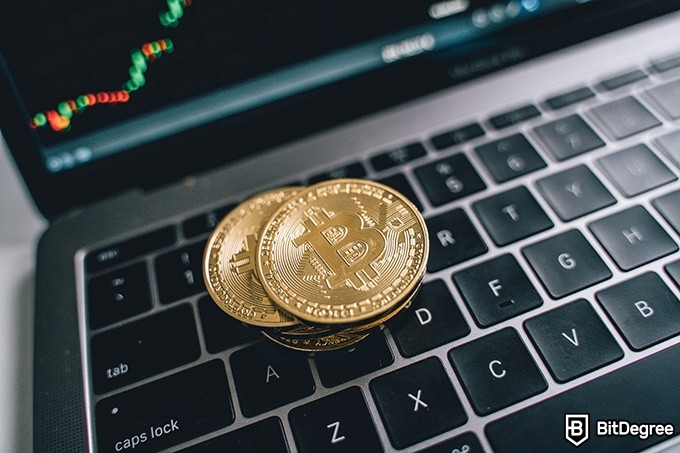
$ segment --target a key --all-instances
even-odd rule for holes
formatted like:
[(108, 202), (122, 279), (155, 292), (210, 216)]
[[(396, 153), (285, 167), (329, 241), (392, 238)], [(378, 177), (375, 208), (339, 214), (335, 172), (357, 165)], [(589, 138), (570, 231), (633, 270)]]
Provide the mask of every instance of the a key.
[(404, 146), (388, 150), (374, 156), (370, 160), (371, 164), (376, 171), (383, 171), (406, 163), (424, 156), (426, 155), (426, 151), (422, 144), (418, 143), (413, 143)]
[(560, 218), (564, 221), (569, 221), (614, 204), (616, 200), (593, 173), (583, 164), (536, 181), (536, 185), (542, 195)]
[(507, 254), (453, 274), (453, 279), (462, 294), (478, 325), (482, 327), (487, 327), (542, 305), (543, 301), (513, 256)]
[(105, 247), (98, 249), (88, 253), (85, 259), (85, 267), (88, 272), (95, 272), (135, 258), (170, 245), (174, 244), (176, 240), (176, 234), (173, 227), (166, 227), (155, 231), (148, 233)]
[(183, 450), (180, 450), (185, 453), (210, 453), (218, 451), (228, 452), (229, 451), (237, 451), (241, 453), (284, 452), (289, 451), (281, 421), (278, 417), (271, 417), (261, 421), (247, 425), (244, 427)]
[(670, 133), (662, 136), (656, 139), (656, 142), (659, 147), (669, 159), (671, 159), (675, 166), (680, 169), (680, 129)]
[(315, 453), (320, 451), (353, 453), (359, 451), (373, 452), (384, 451), (367, 408), (363, 394), (359, 387), (352, 387), (290, 410), (289, 419), (296, 445), (301, 453)]
[(575, 104), (587, 99), (594, 97), (595, 93), (588, 87), (583, 87), (550, 97), (545, 102), (551, 109), (556, 110)]
[(308, 396), (314, 392), (315, 386), (306, 355), (292, 350), (287, 350), (269, 341), (257, 343), (232, 353), (230, 361), (242, 414), (247, 417), (252, 417)]
[(632, 84), (636, 82), (647, 78), (647, 75), (643, 71), (638, 69), (634, 69), (605, 79), (600, 82), (599, 87), (605, 90), (612, 91), (625, 86)]
[(412, 357), (421, 353), (463, 337), (469, 333), (470, 329), (445, 284), (442, 280), (434, 280), (423, 285), (407, 311), (393, 320), (388, 326), (402, 357)]
[(490, 124), (496, 129), (500, 129), (508, 127), (541, 115), (540, 111), (533, 105), (526, 105), (494, 116), (489, 119)]
[(595, 312), (589, 302), (584, 299), (580, 299), (574, 302), (562, 306), (525, 321), (524, 326), (536, 346), (554, 378), (559, 382), (566, 382), (601, 367), (623, 358), (623, 351), (604, 324)]
[(676, 180), (677, 178), (659, 158), (643, 143), (606, 156), (601, 158), (597, 161), (605, 174), (625, 197), (632, 197)]
[(469, 432), (460, 435), (448, 440), (427, 448), (423, 450), (419, 450), (419, 453), (483, 453), (484, 450), (475, 434)]
[(481, 126), (477, 123), (471, 123), (464, 126), (456, 128), (441, 134), (432, 137), (431, 142), (436, 149), (441, 150), (453, 146), (458, 145), (471, 140), (485, 135), (485, 133)]
[(574, 114), (538, 127), (533, 130), (534, 134), (540, 139), (545, 149), (557, 160), (562, 161), (598, 148), (605, 145), (602, 140), (584, 121), (580, 116)]
[(317, 183), (326, 180), (342, 178), (362, 178), (366, 175), (366, 171), (363, 165), (359, 162), (355, 162), (329, 171), (324, 172), (310, 178), (310, 183)]
[(678, 250), (678, 246), (642, 206), (635, 206), (587, 225), (622, 270), (630, 270)]
[(506, 245), (550, 228), (554, 225), (533, 197), (523, 185), (474, 203), (473, 208), (484, 227), (497, 245)]
[(578, 230), (571, 230), (523, 248), (522, 252), (541, 281), (553, 298), (560, 298), (610, 278), (612, 274), (606, 265)]
[(462, 425), (467, 421), (467, 416), (440, 361), (435, 357), (431, 357), (374, 379), (370, 383), (370, 389), (375, 401), (391, 442), (395, 448), (401, 449)]
[(666, 271), (671, 277), (674, 281), (676, 285), (679, 289), (680, 287), (680, 260), (671, 263), (665, 266)]
[(495, 181), (501, 183), (545, 167), (546, 165), (544, 161), (523, 135), (516, 134), (478, 147), (474, 150), (491, 174)]
[(460, 153), (441, 160), (416, 168), (415, 173), (433, 206), (439, 206), (485, 189), (486, 186), (470, 163), (465, 155)]
[(646, 95), (656, 109), (666, 118), (670, 120), (676, 120), (680, 118), (680, 80), (675, 80), (652, 88), (646, 91)]
[(210, 233), (217, 225), (221, 219), (229, 213), (236, 205), (234, 203), (226, 206), (192, 217), (182, 223), (182, 230), (185, 237), (191, 238)]
[(217, 353), (236, 346), (263, 338), (258, 330), (251, 327), (243, 326), (245, 325), (220, 309), (210, 296), (204, 296), (198, 301), (198, 306), (203, 334), (207, 350), (211, 353)]
[(92, 376), (95, 393), (100, 394), (192, 361), (200, 357), (200, 348), (191, 306), (185, 304), (123, 326), (95, 335), (91, 341)]
[(591, 112), (593, 119), (602, 130), (611, 138), (617, 140), (623, 139), (660, 125), (661, 124), (639, 101), (634, 98), (629, 96), (593, 108)]
[(90, 327), (94, 329), (99, 328), (144, 312), (150, 309), (152, 305), (147, 268), (144, 262), (140, 262), (91, 279), (88, 283), (87, 300), (87, 305)]
[(547, 388), (547, 384), (516, 331), (511, 328), (505, 328), (486, 336), (454, 348), (449, 353), (449, 357), (460, 379), (476, 413), (486, 415), (542, 392)]
[(394, 358), (382, 332), (376, 332), (352, 347), (336, 351), (330, 351), (316, 354), (314, 359), (322, 384), (326, 387), (333, 387), (386, 367), (393, 363)]
[(428, 219), (426, 223), (429, 233), (430, 253), (428, 260), (428, 272), (434, 272), (464, 261), (487, 252), (488, 249), (462, 209), (456, 209)]
[(656, 273), (648, 272), (601, 291), (595, 295), (633, 350), (641, 350), (680, 333), (680, 302)]
[[(665, 432), (661, 435), (653, 433), (645, 438), (634, 435), (618, 436), (612, 435), (608, 436), (596, 435), (598, 423), (605, 422), (604, 428), (608, 432), (607, 422), (624, 420), (633, 423), (652, 423), (680, 427), (680, 394), (677, 390), (677, 384), (680, 380), (680, 345), (675, 345), (652, 356), (647, 357), (543, 401), (488, 424), (485, 430), (492, 448), (500, 453), (524, 451), (529, 447), (532, 451), (575, 452), (575, 447), (568, 439), (581, 440), (587, 425), (589, 436), (578, 448), (578, 452), (629, 451), (641, 451), (669, 438)], [(565, 428), (565, 415), (581, 414), (581, 418), (574, 418), (569, 426)], [(588, 419), (584, 421), (583, 414), (587, 414)], [(622, 431), (620, 424), (617, 431)]]
[(677, 190), (668, 194), (653, 200), (653, 205), (662, 215), (671, 226), (680, 234), (680, 190)]
[(202, 275), (202, 260), (205, 247), (205, 241), (201, 241), (157, 257), (155, 262), (158, 288), (161, 302), (165, 304), (205, 291), (205, 286)]
[(389, 177), (376, 180), (379, 182), (395, 189), (404, 195), (415, 205), (418, 210), (422, 212), (423, 208), (421, 203), (410, 184), (406, 178), (403, 174), (398, 173)]
[(144, 451), (157, 451), (171, 447), (229, 425), (234, 422), (234, 412), (229, 393), (229, 386), (223, 362), (219, 360), (214, 360), (99, 401), (96, 405), (95, 410), (98, 452)]

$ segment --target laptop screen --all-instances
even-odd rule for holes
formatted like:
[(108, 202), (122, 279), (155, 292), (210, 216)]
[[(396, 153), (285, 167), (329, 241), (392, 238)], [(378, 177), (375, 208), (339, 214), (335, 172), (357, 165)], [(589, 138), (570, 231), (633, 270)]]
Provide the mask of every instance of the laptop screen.
[[(21, 152), (37, 172), (49, 178), (69, 173), (95, 175), (86, 169), (103, 160), (119, 159), (123, 154), (144, 153), (153, 163), (167, 165), (180, 151), (165, 151), (199, 143), (207, 148), (233, 144), (200, 160), (204, 163), (239, 159), (253, 152), (262, 135), (275, 142), (277, 126), (282, 140), (302, 123), (323, 125), (319, 117), (350, 119), (352, 105), (335, 105), (332, 100), (344, 97), (345, 86), (362, 105), (377, 108), (528, 57), (530, 52), (511, 43), (524, 33), (521, 25), (572, 10), (583, 3), (612, 5), (631, 2), (572, 0), (462, 0), (288, 1), (149, 0), (137, 1), (36, 0), (12, 5), (12, 14), (0, 14), (2, 31), (0, 70), (5, 79), (0, 95), (10, 97), (3, 113), (3, 134), (9, 137), (8, 125), (21, 124)], [(486, 52), (489, 57), (447, 67), (444, 82), (435, 77), (417, 79), (413, 76), (433, 61), (454, 61)], [(259, 114), (267, 114), (272, 125), (265, 135), (257, 127), (269, 127)], [(320, 95), (335, 88), (337, 97)], [(309, 104), (317, 106), (300, 117)], [(274, 145), (266, 140), (259, 147)], [(393, 92), (384, 85), (394, 83)]]

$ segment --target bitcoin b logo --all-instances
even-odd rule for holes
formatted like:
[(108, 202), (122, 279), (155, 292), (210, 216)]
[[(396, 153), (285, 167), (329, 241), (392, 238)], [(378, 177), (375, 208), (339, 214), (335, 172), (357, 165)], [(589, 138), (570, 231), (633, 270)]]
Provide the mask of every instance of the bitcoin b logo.
[(306, 231), (301, 235), (293, 240), (294, 245), (298, 247), (307, 243), (316, 253), (331, 273), (326, 276), (326, 283), (330, 289), (347, 281), (356, 289), (370, 283), (379, 275), (372, 265), (384, 252), (386, 243), (385, 237), (382, 232), (375, 228), (365, 225), (361, 216), (351, 212), (341, 212), (332, 217), (324, 213), (325, 218), (313, 215), (303, 221)]

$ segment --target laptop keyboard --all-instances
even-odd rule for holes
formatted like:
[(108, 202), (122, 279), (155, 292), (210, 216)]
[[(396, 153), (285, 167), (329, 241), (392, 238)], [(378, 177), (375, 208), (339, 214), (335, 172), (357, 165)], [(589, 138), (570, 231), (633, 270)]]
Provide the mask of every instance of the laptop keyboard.
[[(552, 450), (563, 436), (564, 413), (589, 411), (597, 415), (679, 425), (677, 381), (680, 347), (679, 343), (652, 355), (646, 353), (653, 346), (678, 336), (680, 329), (678, 235), (680, 231), (680, 125), (680, 56), (674, 55), (532, 104), (527, 104), (436, 134), (424, 142), (414, 141), (299, 180), (309, 183), (336, 177), (369, 177), (399, 189), (424, 212), (431, 242), (428, 275), (410, 310), (351, 349), (308, 356), (273, 344), (225, 314), (207, 296), (201, 273), (203, 251), (208, 234), (236, 204), (232, 202), (163, 228), (93, 250), (85, 257), (90, 397), (94, 411), (94, 442), (100, 451), (138, 451), (185, 447), (189, 451), (376, 451), (396, 449), (435, 452), (513, 451), (526, 448)], [(634, 448), (642, 448), (663, 438), (634, 439)], [(422, 450), (418, 444), (434, 437), (438, 444)], [(471, 432), (473, 422), (485, 431)], [(586, 445), (595, 449), (602, 437)], [(588, 375), (609, 366), (607, 373)], [(526, 430), (541, 425), (540, 433)]]

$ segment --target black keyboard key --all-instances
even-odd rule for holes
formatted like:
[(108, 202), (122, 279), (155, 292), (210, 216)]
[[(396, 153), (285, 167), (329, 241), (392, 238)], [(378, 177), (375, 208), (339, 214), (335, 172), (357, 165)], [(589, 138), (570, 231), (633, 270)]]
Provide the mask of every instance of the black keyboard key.
[(229, 359), (233, 372), (236, 389), (243, 416), (252, 417), (295, 401), (310, 395), (314, 393), (315, 387), (306, 355), (300, 352), (286, 349), (269, 341), (265, 341), (247, 347), (234, 352)]
[(205, 286), (202, 275), (202, 260), (206, 242), (202, 241), (161, 255), (156, 258), (155, 265), (160, 301), (165, 304), (205, 291)]
[(441, 134), (432, 137), (431, 142), (436, 149), (440, 150), (466, 142), (485, 135), (485, 133), (481, 126), (477, 123), (471, 123), (464, 126), (456, 128)]
[(676, 54), (660, 58), (653, 59), (650, 65), (650, 69), (655, 72), (659, 74), (663, 72), (669, 71), (673, 69), (680, 68), (680, 54)]
[(680, 260), (679, 260), (666, 265), (665, 268), (666, 272), (669, 274), (674, 281), (676, 285), (680, 288)]
[(191, 238), (210, 233), (215, 228), (222, 218), (226, 216), (236, 205), (232, 204), (227, 206), (210, 211), (203, 214), (192, 217), (182, 223), (182, 230), (185, 237)]
[(617, 89), (647, 78), (647, 75), (642, 70), (636, 69), (614, 76), (610, 77), (600, 82), (599, 87), (605, 90), (612, 91)]
[(656, 273), (648, 272), (601, 291), (595, 295), (626, 340), (632, 349), (639, 351), (680, 333), (680, 302)]
[[(579, 452), (630, 451), (639, 451), (666, 440), (668, 436), (650, 435), (643, 440), (640, 435), (612, 436), (596, 436), (596, 421), (625, 421), (632, 423), (657, 423), (680, 426), (680, 394), (677, 390), (677, 384), (680, 380), (680, 344), (663, 351), (559, 394), (487, 425), (486, 432), (493, 450), (499, 452), (535, 451), (574, 452), (574, 446), (565, 437), (565, 414), (589, 414), (589, 438), (577, 448)], [(574, 435), (579, 432), (574, 428)]]
[(207, 351), (211, 353), (217, 353), (233, 347), (263, 338), (258, 330), (247, 326), (237, 320), (220, 309), (210, 296), (204, 296), (199, 300), (198, 305), (202, 329)]
[(234, 422), (234, 416), (224, 364), (221, 360), (215, 360), (99, 401), (95, 409), (98, 452), (144, 451), (156, 451), (165, 449), (224, 427)]
[(94, 336), (91, 341), (91, 355), (93, 384), (95, 393), (101, 394), (198, 359), (200, 350), (193, 312), (190, 305), (182, 305), (177, 307)]
[(578, 230), (571, 230), (566, 232), (523, 248), (522, 252), (552, 297), (560, 298), (610, 278), (612, 273), (596, 252)]
[(621, 359), (623, 355), (623, 351), (602, 321), (595, 312), (589, 302), (584, 299), (579, 300), (557, 308), (525, 321), (524, 326), (548, 366), (551, 373), (556, 380), (563, 383)]
[(587, 99), (594, 97), (595, 93), (588, 87), (583, 87), (551, 97), (546, 100), (546, 103), (551, 109), (556, 110), (575, 104)]
[(486, 186), (468, 160), (464, 155), (459, 153), (436, 162), (415, 169), (415, 173), (424, 189), (429, 199), (434, 206), (439, 206), (485, 189)]
[(389, 329), (402, 356), (411, 357), (466, 336), (471, 331), (451, 294), (442, 280), (435, 280), (424, 284), (406, 312), (395, 318), (389, 324)]
[(650, 68), (653, 72), (658, 73), (662, 73), (673, 69), (680, 68), (680, 53), (652, 60), (650, 64)]
[(536, 181), (536, 185), (542, 195), (561, 219), (567, 221), (580, 217), (616, 203), (615, 199), (594, 174), (584, 165), (579, 165), (575, 167)]
[(474, 203), (473, 208), (476, 214), (491, 237), (497, 245), (506, 245), (550, 228), (554, 225), (524, 185), (515, 188)]
[(384, 451), (367, 407), (361, 389), (357, 387), (351, 387), (344, 390), (296, 408), (290, 411), (289, 418), (295, 441), (299, 451), (312, 453), (321, 452), (344, 452), (351, 453), (359, 451)]
[(374, 156), (370, 160), (371, 164), (376, 171), (381, 171), (396, 167), (426, 155), (426, 151), (422, 144), (418, 143), (414, 143), (388, 150)]
[(646, 91), (647, 99), (651, 102), (655, 109), (661, 113), (666, 118), (670, 120), (675, 120), (680, 119), (680, 80), (675, 80), (675, 81), (654, 87)]
[(680, 129), (670, 133), (662, 136), (656, 139), (656, 142), (660, 148), (668, 158), (672, 160), (676, 167), (680, 168)]
[(271, 417), (209, 440), (181, 451), (187, 453), (210, 453), (218, 451), (225, 452), (253, 453), (272, 452), (280, 452), (284, 453), (289, 451), (282, 424), (280, 419), (276, 417)]
[(419, 450), (419, 453), (482, 453), (484, 450), (475, 434), (468, 432), (423, 450)]
[(678, 250), (678, 246), (642, 206), (635, 206), (625, 210), (589, 224), (589, 228), (621, 269), (630, 270)]
[(546, 164), (533, 147), (522, 134), (517, 134), (477, 147), (475, 151), (486, 167), (496, 182), (502, 183), (520, 176), (545, 167)]
[(377, 180), (381, 183), (391, 187), (395, 189), (405, 196), (415, 205), (418, 210), (422, 212), (423, 207), (420, 201), (414, 191), (411, 185), (403, 174), (396, 174), (389, 177)]
[(596, 123), (610, 138), (618, 140), (626, 138), (644, 131), (658, 126), (661, 124), (639, 101), (632, 97), (627, 97), (595, 107), (591, 110), (592, 118)]
[(487, 252), (488, 249), (463, 210), (459, 208), (428, 219), (426, 223), (429, 233), (430, 252), (427, 265), (429, 272), (435, 272)]
[(680, 234), (680, 190), (677, 190), (668, 194), (653, 200), (653, 205), (662, 215), (671, 226)]
[(399, 449), (407, 447), (464, 424), (467, 420), (467, 416), (440, 361), (434, 356), (374, 379), (370, 383), (370, 389), (375, 401), (393, 447)]
[(326, 387), (333, 387), (386, 367), (393, 363), (394, 358), (382, 332), (374, 332), (366, 338), (352, 347), (335, 351), (323, 352), (315, 354), (314, 361), (322, 383)]
[(459, 289), (472, 313), (477, 324), (482, 327), (487, 327), (525, 312), (542, 305), (543, 301), (514, 257), (510, 253), (453, 274), (453, 279)]
[(91, 279), (88, 283), (87, 304), (90, 327), (94, 329), (99, 328), (144, 312), (150, 309), (152, 305), (147, 268), (145, 263), (140, 262)]
[(449, 357), (477, 414), (486, 415), (518, 402), (542, 392), (547, 388), (547, 384), (516, 331), (511, 328), (506, 328), (452, 349), (449, 353)]
[(541, 141), (548, 152), (557, 160), (562, 161), (598, 148), (604, 146), (604, 142), (584, 121), (580, 116), (574, 114), (538, 127), (533, 130), (536, 135)]
[(640, 144), (597, 159), (598, 163), (605, 174), (623, 195), (627, 197), (632, 197), (676, 180), (677, 178), (646, 145)]
[(134, 238), (113, 244), (109, 246), (88, 253), (85, 259), (85, 267), (88, 272), (95, 272), (132, 259), (174, 244), (176, 240), (176, 233), (174, 227), (166, 227), (155, 231), (138, 236)]
[(366, 171), (363, 165), (358, 162), (349, 164), (327, 171), (312, 177), (309, 180), (312, 184), (326, 180), (344, 178), (362, 178), (366, 175)]
[(500, 129), (508, 127), (541, 115), (540, 111), (533, 105), (527, 105), (493, 116), (488, 120), (495, 129)]

